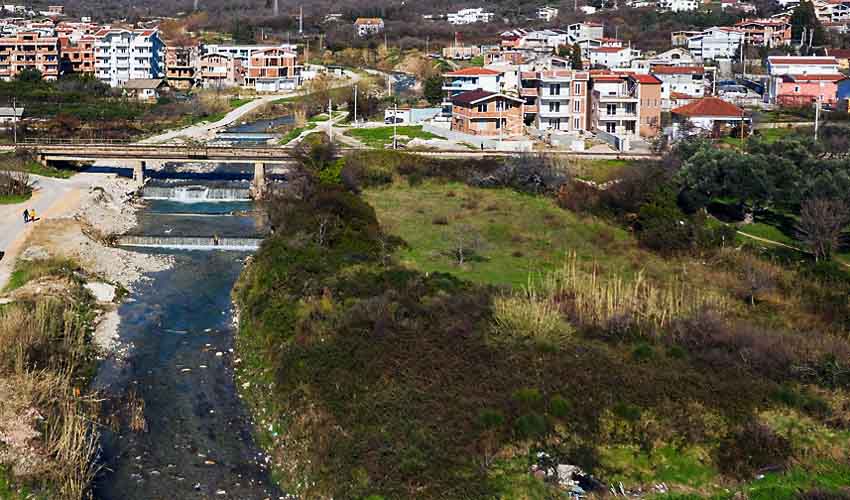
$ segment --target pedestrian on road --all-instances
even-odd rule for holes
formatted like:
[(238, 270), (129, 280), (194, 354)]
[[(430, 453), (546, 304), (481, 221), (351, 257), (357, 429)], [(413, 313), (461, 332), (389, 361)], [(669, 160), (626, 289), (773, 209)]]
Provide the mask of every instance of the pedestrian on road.
[(37, 221), (37, 218), (35, 209), (30, 209), (29, 212), (29, 220), (30, 222), (34, 222)]
[(29, 222), (30, 218), (30, 215), (28, 210), (26, 208), (23, 213), (24, 222), (25, 224)]

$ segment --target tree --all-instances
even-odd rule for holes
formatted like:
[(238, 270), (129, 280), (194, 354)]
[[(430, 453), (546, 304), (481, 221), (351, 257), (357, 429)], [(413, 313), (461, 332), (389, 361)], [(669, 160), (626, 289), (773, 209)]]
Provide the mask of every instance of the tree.
[(443, 98), (443, 92), (442, 88), (443, 84), (443, 80), (441, 75), (437, 74), (430, 77), (424, 81), (423, 90), (425, 99), (432, 104), (439, 104)]
[(801, 208), (800, 218), (797, 228), (799, 240), (815, 255), (815, 261), (828, 260), (845, 239), (845, 229), (850, 219), (850, 210), (844, 201), (832, 199), (815, 198), (804, 201)]
[(20, 71), (15, 78), (18, 82), (35, 83), (43, 81), (43, 75), (41, 71), (37, 69), (31, 68), (27, 68)]
[(814, 46), (822, 46), (825, 42), (825, 36), (823, 28), (817, 18), (813, 3), (809, 1), (802, 1), (795, 9), (791, 16), (790, 22), (792, 29), (792, 40), (800, 40), (801, 44), (809, 47)]
[(571, 66), (573, 70), (579, 70), (583, 69), (582, 56), (581, 52), (581, 48), (578, 44), (574, 44), (572, 48), (570, 56)]

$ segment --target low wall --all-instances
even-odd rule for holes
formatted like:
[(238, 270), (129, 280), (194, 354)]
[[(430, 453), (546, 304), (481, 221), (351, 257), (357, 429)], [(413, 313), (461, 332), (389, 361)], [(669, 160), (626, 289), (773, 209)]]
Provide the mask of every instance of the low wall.
[(199, 250), (228, 250), (251, 251), (258, 250), (263, 238), (236, 238), (188, 237), (156, 236), (141, 236), (127, 235), (119, 238), (118, 245), (123, 246)]
[(444, 137), (452, 141), (466, 143), (480, 149), (483, 144), (483, 149), (487, 150), (510, 151), (517, 151), (519, 152), (532, 151), (533, 146), (533, 142), (529, 140), (504, 140), (500, 141), (495, 138), (465, 134), (429, 124), (424, 122), (422, 130), (428, 132)]

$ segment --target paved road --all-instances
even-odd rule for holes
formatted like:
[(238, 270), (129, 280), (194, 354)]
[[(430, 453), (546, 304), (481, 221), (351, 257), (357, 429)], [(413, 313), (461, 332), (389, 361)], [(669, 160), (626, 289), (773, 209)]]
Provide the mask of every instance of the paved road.
[(90, 181), (83, 176), (79, 176), (66, 180), (35, 176), (31, 176), (31, 183), (34, 189), (32, 198), (24, 203), (9, 205), (0, 205), (0, 250), (7, 252), (0, 263), (0, 289), (4, 288), (11, 273), (15, 259), (21, 250), (26, 239), (31, 231), (39, 222), (24, 224), (23, 217), (23, 209), (35, 209), (37, 217), (41, 219), (66, 215), (74, 206), (79, 194), (88, 188)]

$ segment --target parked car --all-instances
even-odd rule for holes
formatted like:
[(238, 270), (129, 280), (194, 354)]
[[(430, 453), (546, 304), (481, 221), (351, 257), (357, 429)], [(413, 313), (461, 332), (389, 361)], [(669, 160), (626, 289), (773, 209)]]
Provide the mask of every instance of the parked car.
[(394, 124), (404, 123), (404, 119), (402, 117), (398, 117), (398, 116), (394, 117), (390, 116), (392, 117), (386, 117), (385, 120), (385, 124), (391, 124), (396, 123)]

